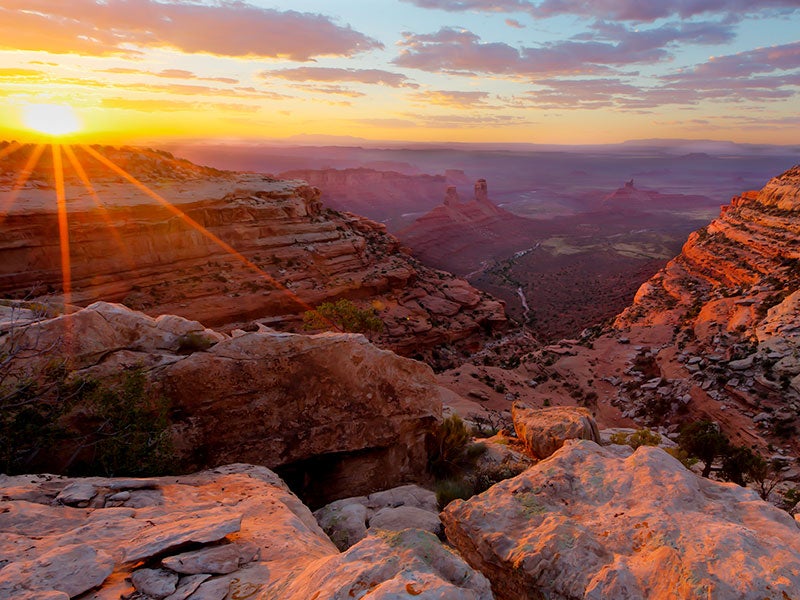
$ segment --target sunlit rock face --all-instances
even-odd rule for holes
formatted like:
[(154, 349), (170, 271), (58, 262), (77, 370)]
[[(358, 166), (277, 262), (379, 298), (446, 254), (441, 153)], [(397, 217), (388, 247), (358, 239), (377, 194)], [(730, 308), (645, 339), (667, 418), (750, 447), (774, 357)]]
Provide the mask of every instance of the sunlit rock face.
[(546, 598), (565, 600), (576, 598), (654, 599), (691, 598), (794, 598), (800, 591), (800, 537), (794, 520), (786, 513), (763, 501), (751, 490), (698, 477), (661, 449), (643, 446), (633, 453), (628, 446), (601, 447), (591, 441), (572, 440), (548, 459), (468, 500), (452, 502), (442, 513), (448, 539), (474, 568), (480, 569), (490, 580), (497, 599)]
[[(374, 341), (401, 353), (447, 362), (455, 357), (431, 353), (434, 347), (454, 344), (476, 349), (507, 322), (502, 304), (449, 274), (424, 267), (401, 250), (398, 240), (386, 233), (385, 225), (358, 216), (327, 210), (320, 201), (321, 191), (301, 181), (278, 180), (261, 174), (225, 172), (204, 168), (153, 150), (100, 148), (95, 150), (143, 184), (141, 188), (105, 167), (88, 153), (76, 150), (76, 157), (85, 167), (93, 189), (89, 192), (67, 160), (65, 166), (72, 294), (69, 301), (82, 306), (98, 300), (120, 302), (153, 315), (176, 314), (217, 327), (232, 328), (258, 319), (283, 328), (299, 329), (301, 314), (322, 302), (345, 297), (365, 307), (375, 307), (387, 327)], [(0, 296), (59, 295), (63, 285), (61, 247), (52, 172), (46, 154), (0, 221)], [(0, 192), (11, 197), (26, 149), (0, 160)], [(171, 210), (152, 194), (177, 207)]]
[(72, 479), (49, 476), (0, 477), (4, 492), (0, 505), (0, 551), (4, 564), (0, 572), (0, 594), (4, 598), (64, 600), (74, 596), (94, 600), (128, 598), (279, 598), (289, 600), (362, 597), (367, 591), (372, 598), (387, 600), (407, 595), (430, 599), (492, 600), (488, 581), (442, 544), (433, 534), (418, 530), (373, 533), (341, 555), (320, 528), (311, 513), (274, 473), (263, 467), (236, 464), (181, 477), (126, 479), (100, 478)]
[[(176, 455), (175, 466), (191, 469), (243, 461), (278, 469), (304, 498), (316, 505), (338, 498), (385, 489), (401, 483), (427, 480), (425, 439), (441, 419), (440, 391), (429, 366), (375, 347), (359, 334), (297, 335), (266, 330), (229, 337), (204, 328), (199, 323), (172, 316), (154, 318), (115, 304), (97, 303), (74, 314), (27, 325), (15, 333), (14, 344), (34, 351), (21, 353), (9, 367), (20, 381), (45, 377), (52, 365), (65, 361), (68, 381), (105, 380), (132, 369), (143, 370), (147, 381), (167, 402)], [(62, 417), (63, 425), (74, 434), (30, 458), (38, 471), (60, 472), (82, 462), (92, 464), (91, 443), (80, 450), (80, 435), (90, 435), (97, 423), (85, 416), (85, 407), (78, 404)], [(12, 340), (0, 337), (2, 345)]]

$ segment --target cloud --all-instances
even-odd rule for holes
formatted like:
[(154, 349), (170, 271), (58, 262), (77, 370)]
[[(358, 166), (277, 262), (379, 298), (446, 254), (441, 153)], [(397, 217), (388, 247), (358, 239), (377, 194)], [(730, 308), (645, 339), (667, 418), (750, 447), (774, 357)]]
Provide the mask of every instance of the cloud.
[(716, 57), (712, 57), (706, 62), (680, 73), (666, 76), (663, 79), (677, 81), (702, 81), (711, 78), (747, 77), (756, 74), (768, 73), (780, 70), (795, 70), (800, 69), (800, 41), (787, 44), (760, 48), (735, 54)]
[(480, 37), (468, 30), (445, 27), (432, 34), (416, 34), (408, 32), (403, 34), (403, 40), (398, 43), (401, 49), (398, 57), (393, 60), (395, 65), (433, 72), (443, 71), (452, 73), (473, 74), (477, 72), (513, 75), (522, 69), (522, 60), (519, 50), (504, 43), (481, 43)]
[(202, 77), (190, 71), (181, 69), (167, 69), (157, 72), (141, 69), (122, 67), (113, 67), (97, 71), (102, 73), (123, 74), (130, 74), (150, 76), (164, 78), (206, 81), (230, 84), (238, 84), (239, 80), (234, 78), (224, 77)]
[(743, 15), (761, 13), (791, 13), (800, 9), (796, 0), (760, 0), (756, 2), (749, 0), (545, 0), (538, 1), (528, 0), (402, 0), (422, 8), (442, 10), (452, 12), (462, 12), (466, 11), (511, 13), (526, 12), (538, 18), (546, 18), (564, 15), (645, 23), (661, 19), (680, 17), (684, 19), (710, 14), (723, 15), (730, 18), (737, 18)]
[(49, 0), (4, 0), (0, 10), (0, 47), (24, 50), (40, 50), (55, 53), (74, 53), (90, 55), (128, 54), (137, 52), (136, 48), (170, 48), (187, 53), (204, 53), (234, 57), (255, 57), (286, 58), (305, 62), (317, 56), (347, 56), (384, 47), (381, 43), (347, 26), (338, 25), (325, 15), (263, 8), (235, 0), (220, 0), (211, 5), (191, 2), (144, 0), (71, 0), (67, 2), (53, 2)]
[(615, 78), (597, 78), (593, 79), (553, 79), (536, 81), (540, 89), (528, 92), (524, 97), (512, 99), (511, 105), (526, 106), (535, 106), (539, 108), (554, 109), (570, 108), (575, 109), (594, 109), (615, 106), (630, 97), (637, 97), (642, 91), (639, 87)]
[(488, 73), (498, 75), (534, 77), (562, 74), (604, 74), (612, 72), (613, 68), (636, 64), (654, 64), (672, 58), (671, 49), (679, 43), (707, 44), (728, 41), (733, 38), (732, 25), (712, 23), (688, 23), (666, 24), (650, 29), (629, 29), (622, 25), (597, 22), (592, 26), (593, 32), (566, 40), (545, 43), (537, 47), (516, 48), (501, 42), (485, 43), (474, 33), (468, 30), (445, 27), (432, 34), (404, 33), (399, 45), (401, 53), (393, 60), (396, 65), (425, 71), (464, 74)]
[(316, 85), (296, 84), (292, 87), (313, 93), (340, 95), (354, 98), (367, 96), (365, 93), (342, 86), (334, 85)]
[(460, 109), (467, 109), (488, 106), (486, 101), (489, 97), (489, 93), (480, 91), (458, 91), (432, 90), (413, 93), (410, 97), (418, 103), (441, 106), (445, 106)]
[(518, 29), (523, 29), (527, 27), (521, 23), (517, 20), (508, 18), (510, 19), (505, 19), (505, 24), (509, 26), (510, 27)]
[(17, 68), (0, 68), (0, 78), (25, 78), (40, 77), (45, 74), (43, 71), (31, 69)]
[(367, 118), (365, 119), (357, 119), (352, 122), (372, 127), (393, 128), (414, 128), (418, 126), (416, 122), (408, 119), (390, 118)]
[(410, 87), (415, 88), (420, 86), (410, 81), (405, 75), (379, 69), (356, 69), (321, 67), (299, 67), (295, 68), (264, 71), (258, 74), (263, 78), (275, 77), (292, 81), (351, 82), (385, 85), (391, 87)]
[(101, 100), (101, 106), (105, 108), (131, 110), (142, 112), (164, 112), (187, 111), (193, 112), (199, 109), (207, 110), (211, 109), (222, 112), (237, 112), (250, 113), (257, 112), (260, 107), (252, 105), (229, 103), (215, 103), (211, 104), (176, 100), (144, 99), (137, 99), (114, 97)]

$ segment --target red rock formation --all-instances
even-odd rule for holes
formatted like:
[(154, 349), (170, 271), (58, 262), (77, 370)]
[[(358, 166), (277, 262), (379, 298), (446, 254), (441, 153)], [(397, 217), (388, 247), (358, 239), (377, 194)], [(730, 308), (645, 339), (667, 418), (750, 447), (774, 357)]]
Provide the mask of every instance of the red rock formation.
[(446, 264), (455, 271), (465, 273), (474, 265), (491, 258), (504, 257), (530, 243), (530, 221), (498, 207), (489, 200), (486, 180), (480, 179), (475, 183), (473, 201), (461, 202), (454, 187), (448, 186), (444, 202), (426, 214), (420, 217), (410, 226), (396, 233), (403, 243), (413, 249), (414, 254), (427, 264), (442, 266)]
[[(203, 328), (199, 323), (168, 315), (155, 319), (115, 304), (97, 303), (76, 313), (27, 325), (16, 332), (14, 342), (32, 351), (18, 354), (4, 372), (3, 393), (12, 382), (40, 381), (43, 407), (50, 399), (45, 381), (53, 365), (65, 364), (65, 381), (109, 380), (130, 369), (139, 369), (168, 403), (177, 464), (192, 470), (232, 462), (248, 462), (278, 469), (305, 498), (316, 503), (386, 488), (409, 481), (427, 479), (426, 438), (441, 418), (441, 403), (434, 375), (428, 366), (375, 347), (361, 335), (328, 333), (312, 336), (263, 331), (247, 333), (231, 338)], [(59, 423), (73, 434), (30, 457), (29, 467), (54, 473), (94, 463), (93, 444), (85, 442), (96, 435), (92, 407), (77, 402)], [(10, 337), (0, 337), (0, 352), (8, 354)]]
[[(766, 457), (784, 458), (790, 469), (783, 474), (800, 479), (800, 444), (795, 433), (800, 425), (800, 199), (800, 166), (772, 179), (760, 192), (748, 192), (737, 197), (706, 227), (690, 235), (680, 254), (640, 288), (632, 305), (617, 318), (612, 329), (601, 336), (587, 331), (582, 344), (569, 344), (572, 356), (562, 358), (545, 350), (530, 361), (553, 361), (555, 370), (569, 382), (566, 396), (595, 392), (598, 411), (611, 404), (628, 416), (674, 437), (683, 423), (705, 418), (718, 422), (734, 443), (758, 449)], [(550, 382), (534, 392), (545, 398), (556, 385)]]
[[(431, 357), (432, 347), (457, 343), (476, 349), (492, 328), (505, 323), (503, 305), (447, 274), (426, 268), (402, 252), (397, 240), (386, 233), (384, 226), (368, 219), (323, 209), (319, 190), (296, 182), (278, 181), (262, 175), (227, 173), (202, 168), (154, 151), (102, 149), (105, 153), (208, 231), (208, 236), (100, 166), (84, 153), (79, 153), (102, 204), (100, 209), (72, 171), (67, 170), (67, 202), (70, 226), (73, 302), (82, 306), (97, 300), (120, 301), (153, 314), (177, 314), (216, 326), (234, 326), (257, 318), (291, 327), (303, 312), (326, 300), (346, 297), (378, 308), (387, 330), (377, 341), (399, 352)], [(45, 183), (49, 173), (45, 162), (0, 219), (0, 295), (27, 295), (32, 288), (57, 292), (61, 286), (61, 261), (54, 191)], [(21, 151), (0, 162), (0, 172), (14, 175)], [(437, 359), (446, 364), (454, 355), (450, 348)], [(227, 251), (214, 238), (236, 248), (238, 258)], [(11, 175), (2, 196), (10, 196)]]

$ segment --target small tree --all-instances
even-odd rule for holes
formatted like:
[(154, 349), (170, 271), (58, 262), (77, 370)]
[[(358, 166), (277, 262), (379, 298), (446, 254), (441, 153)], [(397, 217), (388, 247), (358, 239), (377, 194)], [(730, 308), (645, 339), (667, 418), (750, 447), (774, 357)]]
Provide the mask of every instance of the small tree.
[(340, 299), (335, 302), (325, 302), (321, 304), (314, 310), (307, 311), (303, 316), (304, 328), (308, 330), (337, 328), (342, 331), (357, 333), (378, 333), (383, 331), (384, 324), (378, 315), (376, 309), (361, 309), (348, 299)]
[(707, 478), (710, 474), (713, 461), (727, 450), (729, 446), (728, 438), (720, 430), (717, 424), (709, 420), (702, 420), (691, 423), (683, 428), (678, 439), (679, 446), (690, 455), (697, 457), (704, 464), (702, 475)]

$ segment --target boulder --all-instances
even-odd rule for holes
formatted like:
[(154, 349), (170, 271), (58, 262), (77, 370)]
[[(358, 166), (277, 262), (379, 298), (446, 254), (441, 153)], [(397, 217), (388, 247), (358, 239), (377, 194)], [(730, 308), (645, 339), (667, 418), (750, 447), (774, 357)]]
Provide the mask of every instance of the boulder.
[(519, 403), (515, 403), (512, 408), (512, 417), (515, 430), (519, 439), (523, 441), (528, 451), (536, 458), (547, 458), (562, 446), (567, 439), (585, 439), (600, 443), (600, 435), (595, 421), (588, 409), (581, 407), (550, 407), (539, 409), (533, 409)]
[(800, 536), (792, 516), (759, 499), (754, 491), (732, 484), (716, 482), (696, 476), (660, 448), (642, 446), (634, 452), (627, 446), (601, 447), (591, 441), (571, 440), (548, 459), (466, 501), (455, 500), (441, 513), (448, 539), (472, 566), (488, 576), (498, 600), (526, 598), (613, 598), (617, 600), (649, 598), (795, 598), (800, 594)]
[(374, 493), (368, 496), (353, 497), (335, 501), (318, 510), (314, 514), (322, 528), (340, 550), (346, 550), (367, 536), (369, 529), (383, 529), (397, 531), (409, 528), (416, 528), (426, 530), (438, 535), (441, 531), (441, 522), (438, 516), (438, 506), (435, 493), (415, 485), (407, 485)]
[[(56, 359), (67, 356), (76, 369), (69, 376), (71, 380), (115, 378), (127, 366), (139, 365), (149, 385), (169, 403), (176, 462), (189, 470), (241, 461), (276, 469), (316, 507), (334, 499), (427, 479), (425, 439), (441, 419), (441, 393), (430, 367), (373, 346), (363, 335), (351, 334), (294, 335), (271, 330), (250, 332), (234, 338), (219, 336), (213, 346), (187, 354), (179, 345), (186, 332), (212, 336), (200, 324), (177, 317), (153, 318), (120, 305), (98, 302), (73, 314), (29, 325), (20, 332), (25, 344), (49, 349), (47, 353), (21, 358), (11, 366), (33, 377), (42, 376)], [(57, 473), (78, 454), (75, 446), (60, 443), (37, 453), (36, 469)], [(94, 492), (88, 488), (63, 492), (60, 502), (79, 504), (88, 502)], [(87, 420), (84, 407), (75, 407), (75, 414), (64, 416), (66, 427), (78, 428)], [(74, 438), (92, 433), (81, 429)], [(92, 461), (84, 452), (80, 460)]]

